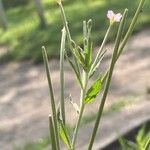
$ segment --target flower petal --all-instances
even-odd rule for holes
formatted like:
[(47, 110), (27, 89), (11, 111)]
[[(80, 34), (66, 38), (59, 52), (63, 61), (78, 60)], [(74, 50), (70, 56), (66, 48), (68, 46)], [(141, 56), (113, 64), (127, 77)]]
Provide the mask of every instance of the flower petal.
[(108, 19), (113, 20), (115, 15), (113, 11), (112, 10), (108, 10), (107, 15)]
[(122, 17), (123, 16), (119, 13), (115, 15), (114, 18), (115, 23), (116, 22), (120, 22), (120, 21)]

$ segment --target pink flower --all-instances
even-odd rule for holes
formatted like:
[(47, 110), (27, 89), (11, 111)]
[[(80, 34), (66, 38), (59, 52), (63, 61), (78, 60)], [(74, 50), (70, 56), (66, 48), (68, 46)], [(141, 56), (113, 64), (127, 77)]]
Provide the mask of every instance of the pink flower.
[(122, 17), (123, 16), (119, 13), (115, 14), (112, 10), (108, 10), (107, 17), (110, 21), (110, 23), (119, 22), (120, 22), (120, 21)]

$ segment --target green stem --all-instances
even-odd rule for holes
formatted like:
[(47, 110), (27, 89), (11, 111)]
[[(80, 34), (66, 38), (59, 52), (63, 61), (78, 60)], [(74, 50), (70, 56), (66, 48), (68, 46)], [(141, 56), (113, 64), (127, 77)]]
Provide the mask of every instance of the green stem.
[(117, 54), (115, 51), (112, 59), (112, 60), (110, 69), (106, 83), (104, 90), (104, 92), (101, 102), (98, 112), (97, 118), (95, 124), (94, 128), (90, 142), (88, 150), (91, 150), (93, 145), (93, 143), (95, 139), (97, 131), (101, 117), (103, 110), (103, 109), (107, 95), (109, 88), (112, 75), (115, 63), (114, 62), (114, 58), (115, 58)]
[(105, 45), (109, 36), (109, 34), (111, 31), (112, 25), (110, 24), (108, 28), (103, 41), (96, 56), (95, 60), (92, 65), (90, 71), (89, 75), (90, 75), (92, 71), (97, 64), (99, 60), (100, 56), (103, 51)]
[(49, 87), (49, 91), (51, 104), (52, 113), (54, 125), (55, 137), (57, 146), (57, 150), (60, 150), (59, 143), (59, 138), (57, 124), (57, 116), (55, 103), (53, 90), (51, 80), (50, 72), (49, 68), (48, 59), (47, 53), (45, 48), (43, 45), (42, 50), (42, 52), (45, 66), (47, 77)]
[(52, 147), (52, 149), (55, 150), (57, 149), (56, 144), (55, 136), (54, 127), (53, 123), (52, 116), (49, 116), (49, 127), (51, 140), (52, 145), (51, 143)]
[(114, 68), (116, 61), (117, 56), (120, 43), (123, 29), (124, 24), (125, 20), (128, 10), (126, 9), (125, 9), (121, 23), (120, 23), (116, 39), (115, 43), (114, 50), (112, 58), (110, 67), (109, 71), (108, 76), (105, 87), (104, 86), (104, 91), (101, 102), (99, 108), (98, 113), (95, 124), (91, 138), (89, 145), (88, 150), (91, 150), (93, 146), (93, 145), (96, 135), (98, 129), (102, 114), (104, 106), (107, 96), (110, 85), (111, 80)]
[[(118, 53), (116, 58), (116, 62), (117, 61), (119, 57), (123, 51), (123, 50), (129, 39), (132, 33), (137, 21), (139, 16), (141, 12), (143, 7), (146, 0), (141, 0), (137, 9), (134, 16), (132, 21), (124, 38), (119, 48)], [(105, 74), (102, 80), (104, 82), (106, 80), (109, 70), (105, 73)]]
[(64, 26), (66, 30), (67, 36), (69, 47), (71, 46), (71, 39), (72, 41), (70, 33), (68, 26), (67, 20), (65, 14), (62, 3), (60, 2), (59, 4), (61, 11), (62, 18)]
[(65, 126), (65, 111), (64, 96), (64, 56), (65, 44), (66, 36), (66, 32), (65, 28), (63, 28), (62, 33), (61, 45), (60, 52), (60, 90), (61, 88), (60, 92), (61, 98), (61, 103), (60, 101), (61, 105), (61, 114), (62, 120)]
[(119, 48), (118, 55), (116, 60), (117, 62), (117, 60), (121, 54), (127, 42), (133, 31), (139, 16), (139, 15), (142, 11), (142, 9), (146, 0), (141, 0), (137, 9), (134, 16), (132, 21), (126, 34), (122, 42), (122, 43)]
[(88, 73), (87, 73), (83, 71), (83, 89), (81, 89), (80, 105), (80, 111), (76, 126), (74, 132), (72, 142), (72, 146), (73, 150), (74, 150), (76, 140), (79, 128), (80, 123), (82, 118), (85, 106), (84, 101), (84, 99), (86, 92), (88, 81)]

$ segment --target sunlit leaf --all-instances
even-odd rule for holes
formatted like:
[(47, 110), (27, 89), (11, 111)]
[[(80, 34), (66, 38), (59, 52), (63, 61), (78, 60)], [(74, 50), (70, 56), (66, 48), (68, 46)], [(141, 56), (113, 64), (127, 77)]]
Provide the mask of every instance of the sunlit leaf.
[(68, 148), (69, 149), (71, 149), (71, 143), (68, 135), (67, 130), (63, 123), (63, 122), (60, 118), (60, 112), (59, 110), (57, 114), (58, 122), (58, 128), (59, 134), (61, 138), (64, 143)]
[(84, 102), (86, 104), (91, 102), (95, 99), (102, 87), (102, 85), (101, 78), (100, 78), (95, 81), (87, 92), (85, 97)]

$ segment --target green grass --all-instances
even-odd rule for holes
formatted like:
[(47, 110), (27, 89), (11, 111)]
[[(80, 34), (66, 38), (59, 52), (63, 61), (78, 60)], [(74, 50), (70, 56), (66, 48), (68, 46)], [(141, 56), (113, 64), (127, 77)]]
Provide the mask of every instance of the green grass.
[[(7, 14), (9, 22), (9, 28), (6, 32), (0, 29), (0, 45), (6, 45), (8, 48), (8, 52), (5, 56), (1, 56), (0, 61), (13, 60), (21, 60), (28, 59), (33, 61), (38, 62), (42, 61), (41, 50), (41, 46), (44, 45), (47, 47), (49, 55), (51, 58), (56, 56), (57, 57), (59, 53), (59, 46), (61, 34), (62, 23), (59, 9), (57, 5), (54, 0), (42, 0), (43, 5), (45, 10), (45, 15), (49, 26), (45, 29), (39, 29), (39, 23), (38, 18), (36, 13), (33, 1), (30, 1), (28, 5), (26, 5), (19, 7), (15, 7), (7, 9)], [(106, 13), (108, 9), (112, 9), (117, 12), (123, 12), (123, 9), (127, 7), (130, 11), (128, 19), (128, 23), (130, 21), (137, 6), (139, 0), (64, 0), (64, 4), (66, 13), (70, 28), (73, 39), (81, 45), (82, 43), (82, 21), (87, 20), (91, 18), (93, 19), (93, 34), (94, 46), (98, 46), (100, 43), (103, 37), (108, 25), (108, 21), (106, 17)], [(149, 15), (150, 5), (150, 1), (147, 0), (144, 10), (143, 16), (140, 17), (140, 21), (137, 26), (135, 31), (139, 31), (149, 25), (150, 21)], [(110, 35), (110, 40), (112, 40), (114, 33)]]
[(150, 148), (150, 131), (148, 125), (149, 123), (144, 124), (142, 127), (141, 127), (137, 133), (134, 138), (135, 138), (133, 142), (133, 138), (132, 141), (125, 139), (122, 137), (119, 139), (120, 147), (121, 145), (122, 150), (127, 150), (125, 149), (132, 150), (149, 150)]
[[(129, 97), (125, 97), (118, 99), (114, 102), (107, 108), (104, 111), (103, 115), (105, 116), (110, 114), (114, 112), (116, 112), (125, 107), (129, 106), (133, 104), (137, 101), (136, 97), (130, 96)], [(47, 137), (38, 139), (39, 140), (26, 144), (25, 146), (17, 148), (14, 149), (16, 150), (43, 150), (43, 149), (48, 147), (50, 143), (50, 138), (48, 135)], [(96, 118), (97, 114), (96, 113), (92, 113), (94, 114), (88, 115), (83, 117), (83, 119), (81, 123), (81, 126), (83, 126), (87, 124), (92, 123)], [(69, 133), (73, 131), (74, 127), (74, 126), (67, 125), (67, 130), (68, 128)]]

